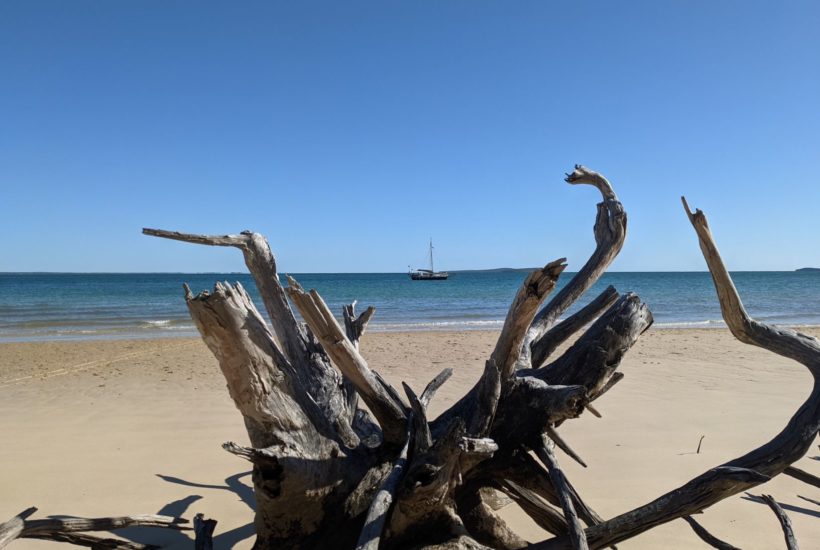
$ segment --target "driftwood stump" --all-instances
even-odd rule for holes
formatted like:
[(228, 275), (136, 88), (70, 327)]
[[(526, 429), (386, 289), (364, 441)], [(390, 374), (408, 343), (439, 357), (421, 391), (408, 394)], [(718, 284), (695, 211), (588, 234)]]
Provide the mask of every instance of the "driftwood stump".
[[(624, 245), (627, 216), (610, 183), (599, 174), (578, 165), (565, 181), (596, 186), (602, 194), (594, 226), (596, 248), (584, 267), (544, 306), (566, 265), (560, 258), (529, 274), (513, 300), (497, 342), (477, 383), (458, 401), (436, 418), (428, 418), (427, 406), (451, 372), (443, 371), (418, 395), (406, 384), (400, 392), (372, 370), (359, 350), (359, 342), (374, 311), (372, 307), (357, 316), (354, 303), (344, 307), (340, 325), (316, 290), (305, 290), (291, 277), (283, 287), (270, 246), (263, 236), (247, 231), (237, 235), (207, 236), (144, 228), (144, 234), (187, 242), (240, 249), (262, 297), (271, 324), (267, 324), (241, 284), (217, 283), (212, 291), (195, 294), (185, 285), (185, 301), (203, 339), (218, 361), (232, 397), (244, 420), (252, 447), (226, 443), (224, 449), (251, 462), (256, 500), (256, 549), (497, 548), (606, 548), (667, 522), (683, 517), (702, 540), (718, 548), (734, 548), (710, 534), (691, 517), (725, 498), (761, 484), (783, 472), (807, 479), (814, 476), (789, 467), (814, 443), (820, 424), (820, 346), (815, 338), (755, 322), (746, 313), (714, 243), (704, 215), (685, 206), (715, 284), (724, 319), (736, 338), (803, 363), (815, 378), (814, 390), (780, 434), (758, 449), (708, 471), (647, 504), (605, 521), (583, 499), (559, 468), (555, 446), (583, 465), (583, 460), (560, 435), (560, 426), (587, 411), (600, 415), (592, 403), (624, 377), (617, 370), (623, 356), (652, 323), (652, 314), (636, 295), (609, 288), (572, 316), (560, 321), (564, 313), (600, 278)], [(0, 547), (17, 537), (42, 536), (84, 544), (73, 532), (111, 524), (112, 518), (80, 525), (52, 524), (26, 520), (29, 510), (0, 526)], [(554, 537), (532, 544), (518, 537), (495, 512), (511, 501)], [(198, 547), (207, 547), (214, 523), (195, 521)], [(774, 505), (791, 548), (797, 545), (785, 514)], [(136, 518), (140, 521), (177, 525), (173, 518)], [(559, 357), (554, 355), (560, 344), (581, 333)], [(295, 306), (304, 322), (299, 322), (290, 305)]]
[[(781, 434), (761, 448), (711, 470), (645, 506), (605, 521), (584, 501), (559, 469), (553, 446), (584, 463), (559, 434), (559, 426), (587, 410), (599, 414), (591, 403), (623, 378), (617, 369), (623, 356), (652, 322), (652, 315), (638, 297), (609, 288), (573, 316), (558, 320), (601, 276), (624, 245), (627, 216), (610, 183), (600, 174), (578, 165), (565, 181), (596, 186), (602, 194), (594, 226), (596, 250), (573, 278), (543, 307), (566, 265), (561, 258), (528, 275), (514, 299), (496, 345), (478, 382), (464, 397), (436, 418), (427, 417), (426, 406), (450, 373), (441, 373), (419, 397), (406, 384), (401, 393), (372, 370), (359, 352), (359, 342), (373, 309), (357, 317), (354, 304), (345, 307), (340, 325), (316, 290), (305, 291), (292, 277), (283, 288), (268, 243), (261, 235), (247, 231), (238, 235), (205, 236), (146, 229), (145, 234), (195, 243), (240, 248), (263, 298), (272, 326), (266, 324), (241, 285), (217, 284), (213, 291), (194, 295), (186, 288), (185, 300), (203, 338), (218, 359), (231, 394), (245, 421), (253, 448), (227, 443), (224, 448), (251, 461), (258, 503), (256, 548), (520, 548), (528, 545), (496, 515), (493, 503), (503, 493), (555, 537), (537, 544), (533, 548), (601, 548), (620, 542), (662, 523), (688, 517), (729, 496), (764, 482), (804, 455), (817, 434), (820, 412), (818, 385)], [(820, 369), (820, 346), (815, 339), (755, 322), (747, 316), (713, 242), (704, 216), (687, 209), (718, 292), (724, 318), (737, 338), (803, 362), (816, 378)], [(558, 346), (579, 332), (583, 332), (562, 355), (552, 357)], [(294, 304), (305, 323), (299, 322), (288, 304)]]

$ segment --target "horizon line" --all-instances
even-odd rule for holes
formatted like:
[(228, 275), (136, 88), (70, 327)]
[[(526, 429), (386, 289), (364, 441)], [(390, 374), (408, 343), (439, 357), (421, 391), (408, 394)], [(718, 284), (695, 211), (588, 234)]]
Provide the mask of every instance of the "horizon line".
[[(249, 271), (145, 271), (0, 271), (0, 275), (175, 275), (252, 275)], [(352, 272), (330, 271), (283, 271), (277, 272), (280, 276), (284, 274), (299, 275), (346, 275), (397, 274), (406, 275), (407, 271), (360, 271)], [(447, 270), (448, 273), (505, 272), (529, 272), (542, 268), (538, 267), (526, 268), (508, 268), (465, 269)], [(709, 273), (708, 269), (698, 270), (672, 270), (652, 269), (650, 270), (614, 270), (603, 272), (608, 273)], [(780, 269), (776, 270), (764, 269), (729, 270), (730, 273), (789, 273), (803, 270), (810, 271), (820, 271), (820, 268), (808, 267), (803, 267), (792, 269)], [(563, 273), (577, 273), (578, 271), (567, 270)]]

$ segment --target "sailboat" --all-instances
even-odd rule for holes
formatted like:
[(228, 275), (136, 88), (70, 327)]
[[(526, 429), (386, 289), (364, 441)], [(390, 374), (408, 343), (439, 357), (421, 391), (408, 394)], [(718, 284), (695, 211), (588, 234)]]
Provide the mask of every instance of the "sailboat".
[(430, 269), (411, 269), (409, 273), (411, 280), (446, 280), (449, 276), (448, 272), (444, 271), (442, 272), (437, 272), (434, 270), (433, 251), (433, 246), (432, 239), (430, 239), (429, 248), (429, 255)]

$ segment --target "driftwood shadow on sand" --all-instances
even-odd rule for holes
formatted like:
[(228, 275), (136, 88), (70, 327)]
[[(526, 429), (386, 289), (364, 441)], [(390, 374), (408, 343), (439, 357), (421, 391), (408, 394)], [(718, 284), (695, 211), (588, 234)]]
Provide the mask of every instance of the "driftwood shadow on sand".
[[(132, 527), (117, 530), (116, 535), (131, 542), (156, 545), (165, 548), (189, 548), (192, 544), (193, 532), (172, 530), (161, 528)], [(155, 474), (164, 481), (188, 487), (212, 490), (223, 490), (232, 492), (251, 510), (255, 510), (256, 504), (253, 489), (242, 482), (242, 478), (251, 476), (251, 472), (247, 471), (230, 476), (224, 480), (224, 484), (210, 484), (193, 482), (172, 476)], [(255, 533), (255, 525), (251, 522), (245, 525), (221, 533), (218, 524), (213, 538), (214, 548), (227, 549), (232, 548), (241, 541), (253, 537)], [(198, 494), (192, 494), (183, 498), (169, 502), (158, 510), (157, 514), (167, 516), (192, 518), (196, 511), (194, 504), (205, 497)], [(220, 521), (218, 517), (213, 519)]]
[[(820, 512), (805, 507), (787, 504), (779, 500), (777, 502), (782, 509), (788, 511), (807, 515), (816, 518), (820, 518)], [(767, 506), (766, 502), (758, 496), (748, 493), (747, 493), (740, 499), (761, 504)]]

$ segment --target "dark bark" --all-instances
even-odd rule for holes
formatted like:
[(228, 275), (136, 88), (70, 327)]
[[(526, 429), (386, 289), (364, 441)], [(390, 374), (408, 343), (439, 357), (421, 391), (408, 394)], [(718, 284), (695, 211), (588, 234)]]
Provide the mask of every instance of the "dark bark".
[(815, 487), (820, 488), (820, 478), (814, 475), (793, 466), (789, 466), (784, 470), (784, 474), (799, 480)]
[(764, 494), (760, 496), (772, 510), (780, 523), (782, 528), (787, 549), (790, 550), (800, 550), (795, 536), (793, 530), (790, 518), (779, 504), (771, 495)]
[(553, 453), (549, 438), (542, 437), (542, 444), (535, 448), (536, 453), (548, 469), (552, 483), (558, 495), (568, 526), (568, 536), (574, 550), (588, 550), (588, 546), (583, 528), (577, 515), (572, 501), (570, 489), (566, 479)]
[(690, 516), (684, 516), (683, 519), (688, 523), (699, 538), (709, 545), (720, 550), (740, 550), (740, 549), (716, 537), (707, 531), (706, 529)]

